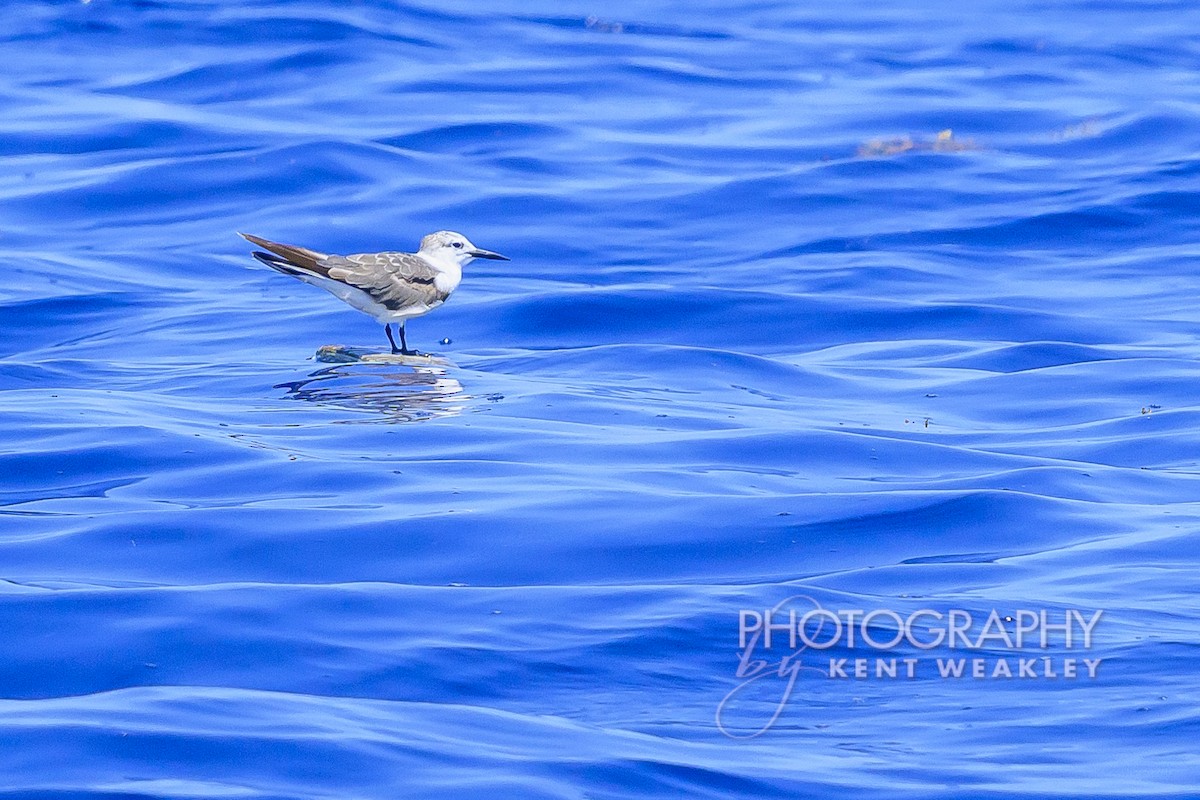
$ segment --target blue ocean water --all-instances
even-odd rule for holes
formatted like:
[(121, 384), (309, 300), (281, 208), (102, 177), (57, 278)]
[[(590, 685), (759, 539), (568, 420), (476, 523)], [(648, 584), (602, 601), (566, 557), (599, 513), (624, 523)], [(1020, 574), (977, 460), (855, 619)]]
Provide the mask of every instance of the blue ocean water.
[[(63, 0), (9, 3), (0, 26), (0, 578), (0, 789), (6, 796), (191, 798), (1200, 797), (1197, 562), (1200, 557), (1200, 194), (1200, 7), (1182, 2), (796, 4), (782, 3), (395, 2)], [(409, 324), (409, 343), (440, 355), (442, 366), (317, 362), (321, 345), (387, 346), (379, 326), (323, 292), (257, 266), (236, 230), (337, 253), (413, 248), (423, 233), (454, 229), (513, 261), (474, 262), (448, 305)], [(1086, 649), (1054, 633), (1048, 648), (989, 640), (984, 647), (746, 648), (738, 626), (771, 608), (1000, 614), (1008, 634), (1033, 612), (1057, 622), (1104, 612)], [(987, 677), (941, 677), (937, 658), (984, 659)], [(887, 658), (913, 659), (914, 677), (875, 675)], [(992, 675), (1022, 657), (1036, 660), (1036, 677)], [(791, 653), (804, 670), (757, 671)]]

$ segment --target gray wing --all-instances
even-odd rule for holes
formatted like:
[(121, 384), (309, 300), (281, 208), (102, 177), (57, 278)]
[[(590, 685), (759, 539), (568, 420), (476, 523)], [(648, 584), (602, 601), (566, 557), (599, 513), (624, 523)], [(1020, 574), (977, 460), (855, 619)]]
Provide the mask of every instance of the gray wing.
[(433, 306), (444, 301), (448, 295), (435, 287), (437, 271), (422, 259), (407, 253), (393, 252), (331, 256), (321, 262), (329, 277), (362, 289), (378, 302), (390, 308), (396, 309), (419, 305)]

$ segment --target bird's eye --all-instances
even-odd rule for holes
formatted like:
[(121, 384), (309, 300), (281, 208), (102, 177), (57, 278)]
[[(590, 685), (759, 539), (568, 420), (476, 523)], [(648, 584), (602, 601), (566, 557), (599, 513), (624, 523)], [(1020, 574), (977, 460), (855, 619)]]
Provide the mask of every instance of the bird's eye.
[(462, 242), (453, 242), (451, 246), (457, 249), (461, 249), (463, 246)]

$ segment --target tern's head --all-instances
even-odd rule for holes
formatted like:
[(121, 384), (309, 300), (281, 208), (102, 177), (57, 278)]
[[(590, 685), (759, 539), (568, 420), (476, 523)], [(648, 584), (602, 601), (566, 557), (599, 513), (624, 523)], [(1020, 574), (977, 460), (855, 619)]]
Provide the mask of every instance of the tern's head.
[(481, 258), (497, 260), (509, 260), (508, 258), (497, 253), (478, 248), (461, 234), (449, 231), (440, 231), (425, 236), (421, 241), (419, 250), (421, 254), (435, 258), (453, 261), (461, 266), (466, 264), (474, 258)]

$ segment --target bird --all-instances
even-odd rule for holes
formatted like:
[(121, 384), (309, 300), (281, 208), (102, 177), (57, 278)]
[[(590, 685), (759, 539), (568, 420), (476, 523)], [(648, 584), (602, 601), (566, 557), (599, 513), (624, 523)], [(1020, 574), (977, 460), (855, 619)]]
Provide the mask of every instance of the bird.
[[(417, 253), (390, 251), (343, 256), (323, 253), (303, 247), (275, 242), (253, 235), (239, 232), (240, 236), (268, 252), (253, 251), (253, 257), (273, 269), (324, 289), (350, 305), (382, 322), (393, 354), (420, 355), (417, 350), (408, 348), (405, 335), (405, 323), (409, 318), (422, 315), (443, 304), (461, 282), (463, 267), (475, 258), (508, 261), (506, 256), (476, 247), (462, 234), (451, 231), (438, 231), (422, 238)], [(391, 328), (392, 322), (397, 324), (401, 345), (397, 347)]]

